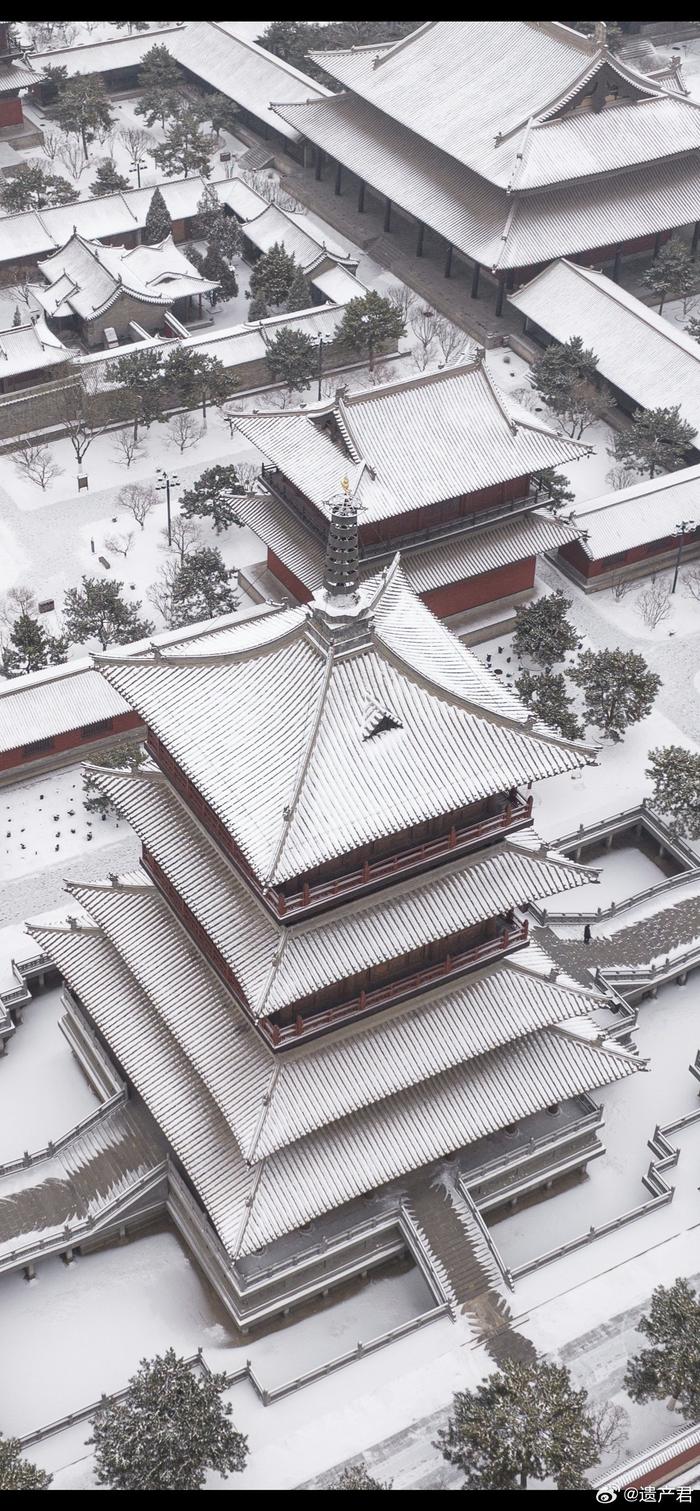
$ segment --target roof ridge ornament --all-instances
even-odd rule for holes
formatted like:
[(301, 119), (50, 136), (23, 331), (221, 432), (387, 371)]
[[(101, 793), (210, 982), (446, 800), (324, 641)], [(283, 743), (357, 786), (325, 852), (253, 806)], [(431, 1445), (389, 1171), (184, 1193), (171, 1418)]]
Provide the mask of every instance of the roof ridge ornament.
[(594, 41), (597, 49), (607, 49), (607, 23), (604, 21), (597, 21), (595, 24)]

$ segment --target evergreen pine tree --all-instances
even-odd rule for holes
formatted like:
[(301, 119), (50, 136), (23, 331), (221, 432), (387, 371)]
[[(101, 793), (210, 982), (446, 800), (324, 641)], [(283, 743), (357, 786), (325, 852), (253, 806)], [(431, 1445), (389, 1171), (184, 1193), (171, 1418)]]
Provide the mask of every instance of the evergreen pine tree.
[(22, 324), (22, 318), (20, 310), (17, 304), (14, 311), (12, 324), (14, 328), (20, 327)]
[(68, 641), (63, 637), (50, 636), (39, 622), (25, 611), (17, 617), (10, 633), (9, 644), (2, 649), (1, 671), (5, 677), (15, 677), (42, 669), (48, 665), (64, 663), (67, 659)]
[[(101, 752), (95, 762), (100, 768), (104, 768), (135, 771), (147, 761), (147, 755), (142, 745), (135, 741), (126, 741)], [(111, 811), (116, 811), (109, 795), (100, 788), (95, 777), (88, 767), (83, 773), (83, 804), (86, 811), (90, 813), (105, 814)]]
[(255, 262), (250, 277), (250, 292), (254, 299), (262, 299), (266, 306), (273, 309), (285, 305), (297, 270), (297, 265), (295, 259), (282, 244), (277, 242)]
[(373, 366), (374, 357), (378, 348), (391, 341), (396, 342), (405, 334), (405, 324), (401, 311), (372, 289), (366, 296), (352, 299), (347, 305), (336, 338), (339, 344), (359, 353), (368, 353), (370, 370)]
[(445, 1457), (465, 1473), (464, 1490), (519, 1491), (551, 1479), (559, 1490), (585, 1489), (588, 1484), (584, 1473), (598, 1461), (599, 1451), (595, 1421), (588, 1412), (586, 1391), (573, 1389), (568, 1369), (541, 1361), (530, 1364), (509, 1361), (475, 1390), (456, 1393), (453, 1402), (453, 1412), (445, 1429), (439, 1432), (437, 1445)]
[(144, 230), (144, 241), (149, 244), (158, 244), (171, 233), (172, 227), (170, 218), (165, 201), (160, 189), (156, 186), (151, 199), (146, 218)]
[(4, 1437), (0, 1432), (0, 1491), (48, 1490), (52, 1482), (52, 1476), (22, 1457), (22, 1447), (19, 1439)]
[(665, 244), (658, 255), (642, 275), (641, 282), (647, 288), (659, 299), (659, 315), (667, 299), (687, 299), (695, 286), (697, 275), (696, 267), (684, 242), (675, 236)]
[(700, 839), (700, 754), (677, 745), (669, 745), (650, 750), (646, 775), (652, 779), (654, 786), (652, 802), (671, 822), (675, 832), (693, 840)]
[(217, 534), (228, 529), (232, 524), (240, 525), (241, 521), (235, 507), (235, 500), (246, 490), (239, 482), (236, 467), (232, 465), (215, 465), (203, 471), (192, 486), (181, 497), (180, 512), (187, 518), (199, 517), (210, 520)]
[(613, 451), (617, 461), (651, 477), (659, 473), (671, 472), (684, 465), (689, 451), (694, 444), (696, 433), (694, 427), (681, 416), (680, 403), (673, 406), (633, 411), (633, 425), (615, 435)]
[(302, 331), (283, 327), (272, 340), (267, 343), (265, 360), (273, 380), (284, 383), (290, 392), (294, 390), (304, 390), (309, 388), (311, 380), (316, 374), (318, 363), (318, 348), (312, 337)]
[(670, 1396), (685, 1419), (695, 1422), (700, 1415), (700, 1300), (686, 1278), (678, 1277), (670, 1287), (659, 1286), (653, 1291), (649, 1313), (641, 1318), (637, 1328), (652, 1344), (630, 1360), (623, 1383), (631, 1398), (639, 1403)]
[(516, 624), (514, 636), (514, 647), (518, 655), (525, 655), (547, 668), (564, 659), (566, 652), (576, 647), (578, 638), (575, 629), (565, 615), (573, 602), (566, 598), (561, 590), (553, 592), (516, 609)]
[(164, 130), (166, 121), (177, 113), (181, 103), (183, 76), (180, 66), (165, 46), (156, 44), (145, 54), (139, 70), (140, 97), (135, 107), (135, 115), (144, 117), (147, 125), (151, 128), (157, 119)]
[(122, 597), (123, 582), (91, 578), (83, 575), (81, 588), (69, 589), (64, 598), (64, 620), (67, 636), (71, 642), (80, 644), (95, 637), (104, 652), (110, 644), (126, 644), (149, 636), (155, 630), (152, 622), (138, 618), (141, 602), (129, 603)]
[(233, 569), (227, 569), (220, 553), (216, 548), (200, 547), (186, 555), (179, 569), (173, 586), (172, 603), (173, 624), (178, 627), (227, 614), (238, 608), (240, 599), (231, 583), (236, 574)]
[(235, 1429), (230, 1419), (232, 1408), (220, 1399), (228, 1384), (226, 1374), (197, 1374), (171, 1349), (150, 1361), (142, 1360), (123, 1400), (109, 1403), (95, 1416), (90, 1444), (94, 1446), (97, 1483), (114, 1490), (139, 1491), (190, 1491), (203, 1489), (207, 1472), (213, 1470), (223, 1477), (243, 1469), (248, 1455), (247, 1439)]
[(290, 312), (312, 308), (313, 300), (310, 285), (305, 276), (302, 268), (298, 266), (289, 289), (286, 308)]
[(568, 740), (581, 740), (583, 733), (580, 723), (572, 711), (573, 701), (567, 694), (564, 675), (548, 670), (536, 676), (526, 670), (514, 685), (519, 696), (540, 720)]
[(207, 294), (207, 299), (211, 305), (225, 302), (236, 296), (238, 292), (238, 285), (235, 273), (219, 250), (216, 245), (209, 245), (201, 266), (202, 275), (207, 279), (218, 281), (219, 288)]
[(661, 683), (661, 678), (649, 669), (643, 657), (636, 652), (605, 649), (598, 652), (585, 651), (570, 674), (572, 679), (582, 690), (584, 698), (584, 717), (586, 724), (592, 724), (613, 740), (619, 741), (627, 727), (649, 715)]
[(360, 1464), (350, 1466), (341, 1472), (337, 1480), (328, 1487), (332, 1491), (349, 1491), (362, 1492), (367, 1491), (392, 1490), (392, 1482), (381, 1482), (371, 1477), (365, 1465), (362, 1461)]

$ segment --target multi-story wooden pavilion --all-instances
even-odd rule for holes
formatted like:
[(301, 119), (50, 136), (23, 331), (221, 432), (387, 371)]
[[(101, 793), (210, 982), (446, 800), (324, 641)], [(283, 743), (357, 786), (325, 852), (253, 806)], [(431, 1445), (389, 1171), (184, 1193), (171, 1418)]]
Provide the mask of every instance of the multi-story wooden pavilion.
[(648, 77), (617, 58), (608, 49), (604, 22), (591, 39), (560, 23), (515, 21), (429, 22), (400, 42), (313, 54), (316, 60), (343, 88), (332, 97), (275, 105), (278, 115), (304, 137), (314, 153), (316, 177), (334, 173), (336, 193), (357, 192), (357, 211), (364, 212), (370, 195), (384, 202), (384, 231), (391, 232), (393, 215), (416, 223), (416, 256), (421, 257), (427, 228), (444, 242), (447, 277), (457, 255), (472, 268), (472, 293), (476, 298), (481, 268), (496, 279), (496, 313), (501, 313), (504, 292), (556, 257), (573, 257), (598, 265), (612, 263), (615, 278), (624, 255), (654, 249), (675, 228), (691, 226), (695, 248), (700, 217), (700, 106), (679, 91), (677, 82)]
[(436, 614), (448, 616), (503, 600), (520, 601), (533, 587), (537, 554), (577, 538), (576, 528), (549, 513), (547, 488), (538, 482), (544, 470), (578, 459), (587, 449), (525, 414), (516, 419), (493, 383), (480, 349), (471, 361), (452, 368), (351, 393), (339, 390), (332, 401), (309, 408), (238, 415), (237, 426), (267, 460), (262, 472), (266, 492), (241, 500), (240, 515), (266, 541), (269, 571), (302, 603), (322, 586), (327, 525), (343, 484), (358, 511), (361, 568), (366, 574), (385, 564), (399, 547), (406, 580)]
[(357, 584), (357, 513), (347, 504), (332, 515), (324, 588), (309, 606), (281, 610), (147, 655), (97, 657), (101, 673), (145, 722), (152, 765), (135, 772), (103, 771), (97, 779), (143, 840), (143, 873), (100, 883), (69, 884), (77, 915), (68, 927), (34, 927), (31, 932), (67, 980), (71, 1044), (88, 1063), (97, 1041), (158, 1125), (168, 1147), (169, 1210), (237, 1316), (246, 1284), (263, 1287), (273, 1273), (286, 1282), (266, 1306), (287, 1309), (314, 1258), (318, 1291), (382, 1258), (382, 1246), (367, 1246), (368, 1199), (380, 1205), (385, 1230), (411, 1183), (426, 1181), (446, 1154), (470, 1164), (471, 1186), (506, 1126), (513, 1142), (479, 1187), (487, 1204), (549, 1182), (599, 1153), (596, 1116), (584, 1094), (641, 1068), (635, 1056), (614, 1046), (591, 1017), (602, 1000), (560, 973), (529, 938), (521, 904), (589, 880), (592, 873), (541, 844), (531, 829), (531, 802), (519, 785), (578, 768), (593, 758), (590, 748), (564, 741), (534, 719), (416, 599), (396, 562), (370, 583)]

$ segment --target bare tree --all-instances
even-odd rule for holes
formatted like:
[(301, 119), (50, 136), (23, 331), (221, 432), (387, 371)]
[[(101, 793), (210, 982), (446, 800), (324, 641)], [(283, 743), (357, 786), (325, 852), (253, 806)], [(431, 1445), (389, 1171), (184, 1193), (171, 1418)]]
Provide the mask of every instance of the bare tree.
[(572, 386), (566, 407), (559, 412), (558, 418), (572, 438), (580, 439), (585, 430), (602, 418), (608, 409), (614, 405), (611, 393), (605, 386), (598, 387), (582, 379)]
[(20, 444), (13, 456), (14, 464), (18, 472), (45, 491), (48, 485), (63, 473), (63, 469), (55, 462), (48, 448), (30, 440), (26, 440)]
[(696, 600), (700, 602), (700, 568), (694, 567), (684, 573), (681, 580), (687, 593)]
[(8, 590), (8, 591), (0, 607), (0, 618), (8, 627), (12, 627), (16, 618), (23, 614), (32, 616), (36, 614), (37, 604), (36, 597), (32, 589), (26, 585), (19, 584)]
[(80, 465), (94, 439), (106, 430), (109, 416), (104, 412), (104, 418), (99, 418), (96, 401), (101, 392), (102, 379), (97, 366), (84, 366), (77, 381), (71, 382), (62, 390), (60, 397), (61, 420), (76, 457), (76, 462)]
[(449, 365), (463, 356), (469, 345), (469, 341), (465, 332), (460, 329), (444, 316), (436, 315), (433, 324), (434, 335), (440, 350), (444, 364)]
[(158, 503), (154, 486), (150, 483), (133, 483), (125, 486), (120, 492), (117, 499), (118, 506), (130, 513), (142, 531), (144, 529), (146, 519)]
[(409, 315), (415, 304), (416, 295), (407, 285), (401, 284), (388, 290), (385, 296), (388, 303), (401, 315), (403, 322), (407, 323)]
[(203, 424), (197, 422), (189, 411), (184, 411), (173, 415), (168, 427), (171, 439), (178, 447), (181, 454), (186, 450), (196, 445), (202, 438), (205, 428)]
[(253, 463), (244, 462), (235, 464), (238, 485), (241, 493), (248, 493), (255, 491), (255, 486), (259, 479), (260, 473), (259, 467)]
[(606, 481), (613, 490), (618, 491), (631, 486), (636, 479), (636, 475), (634, 471), (623, 464), (615, 464), (606, 474)]
[(105, 548), (115, 554), (119, 554), (126, 558), (134, 540), (134, 532), (132, 531), (126, 534), (118, 535), (112, 535), (105, 538), (104, 542)]
[(648, 588), (638, 596), (636, 607), (645, 625), (648, 629), (653, 629), (670, 615), (672, 606), (670, 592), (659, 583), (652, 582)]
[(65, 140), (58, 148), (56, 155), (68, 170), (73, 179), (79, 179), (88, 164), (84, 157), (80, 135), (74, 134), (66, 135)]
[(416, 344), (413, 349), (413, 355), (414, 361), (419, 370), (423, 371), (428, 365), (434, 352), (434, 326), (436, 318), (436, 312), (427, 307), (423, 306), (418, 309), (414, 310), (410, 318), (410, 326), (416, 338)]
[(33, 298), (30, 285), (31, 270), (27, 268), (20, 268), (15, 275), (15, 281), (8, 285), (8, 295), (21, 303), (25, 304), (28, 310), (32, 307)]
[(43, 149), (46, 156), (52, 165), (60, 149), (64, 146), (67, 139), (65, 133), (55, 128), (51, 128), (47, 126), (43, 130)]
[(116, 460), (124, 463), (128, 470), (134, 460), (142, 458), (145, 454), (144, 448), (139, 439), (134, 439), (133, 429), (130, 427), (115, 433), (114, 440), (115, 444), (114, 453)]
[(629, 1417), (627, 1412), (620, 1406), (611, 1402), (606, 1402), (600, 1406), (593, 1409), (590, 1413), (599, 1458), (622, 1448), (627, 1440), (629, 1429)]
[(150, 602), (162, 618), (167, 628), (175, 628), (175, 617), (173, 605), (174, 590), (184, 556), (179, 563), (176, 559), (171, 559), (165, 562), (160, 569), (156, 580), (148, 592), (148, 597)]
[(154, 140), (150, 133), (141, 128), (131, 127), (120, 132), (120, 139), (127, 152), (134, 172), (136, 163), (142, 160), (145, 154), (150, 152), (154, 144)]
[(619, 571), (613, 573), (611, 581), (611, 591), (616, 601), (620, 601), (625, 597), (632, 587), (632, 580)]
[(201, 541), (201, 532), (197, 519), (178, 514), (173, 517), (171, 524), (171, 538), (169, 542), (167, 529), (161, 530), (162, 544), (162, 549), (176, 552), (182, 565), (189, 549)]
[(241, 169), (240, 176), (254, 191), (269, 202), (288, 212), (299, 212), (303, 211), (303, 206), (286, 191), (272, 175), (264, 172)]

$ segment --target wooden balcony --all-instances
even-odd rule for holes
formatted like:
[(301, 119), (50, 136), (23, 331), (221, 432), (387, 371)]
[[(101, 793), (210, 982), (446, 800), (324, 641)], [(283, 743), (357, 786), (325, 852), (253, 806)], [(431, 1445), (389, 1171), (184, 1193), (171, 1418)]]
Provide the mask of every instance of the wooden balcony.
[(283, 1050), (305, 1043), (351, 1021), (355, 1022), (412, 996), (483, 966), (525, 945), (528, 938), (528, 920), (505, 927), (498, 935), (456, 955), (448, 956), (436, 965), (372, 991), (362, 991), (357, 998), (305, 1019), (298, 1015), (293, 1024), (282, 1026), (265, 1019), (258, 1025), (276, 1049)]
[(278, 915), (289, 919), (335, 902), (347, 901), (355, 894), (392, 882), (397, 882), (443, 859), (454, 859), (489, 840), (529, 824), (532, 812), (532, 795), (526, 799), (519, 794), (515, 802), (506, 805), (501, 812), (460, 828), (454, 826), (445, 834), (436, 839), (403, 849), (392, 855), (365, 862), (362, 866), (330, 880), (313, 883), (305, 882), (297, 892), (275, 894)]

